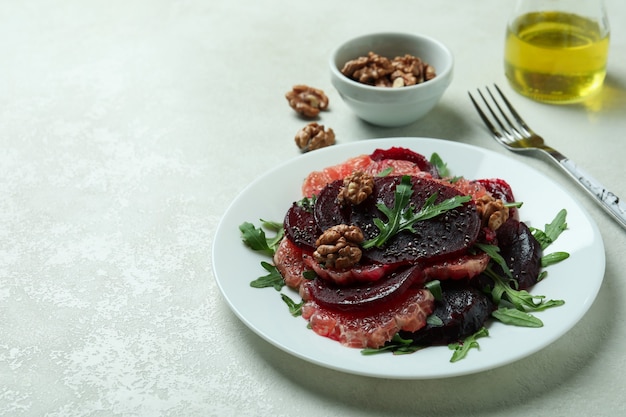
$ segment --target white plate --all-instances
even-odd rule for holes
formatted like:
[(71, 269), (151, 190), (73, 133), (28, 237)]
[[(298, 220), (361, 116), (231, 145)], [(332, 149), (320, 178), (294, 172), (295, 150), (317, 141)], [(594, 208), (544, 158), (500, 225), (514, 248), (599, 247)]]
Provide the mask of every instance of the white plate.
[[(264, 175), (251, 184), (234, 200), (218, 226), (213, 247), (213, 267), (218, 286), (235, 314), (251, 329), (270, 343), (297, 357), (328, 368), (355, 374), (377, 377), (404, 379), (420, 379), (449, 377), (473, 373), (501, 366), (523, 358), (549, 345), (570, 330), (589, 309), (598, 292), (604, 275), (605, 257), (603, 241), (596, 225), (583, 208), (558, 185), (546, 176), (511, 158), (483, 149), (448, 141), (423, 138), (390, 138), (364, 141), (330, 147), (305, 154), (287, 162)], [(247, 221), (259, 226), (259, 219), (281, 221), (292, 202), (301, 199), (300, 189), (302, 181), (309, 172), (342, 162), (351, 157), (370, 153), (377, 148), (388, 148), (392, 146), (407, 147), (429, 158), (436, 151), (448, 165), (452, 175), (463, 176), (469, 179), (501, 177), (510, 183), (518, 201), (524, 202), (519, 215), (529, 225), (542, 228), (563, 208), (568, 210), (567, 222), (569, 227), (546, 252), (565, 251), (571, 254), (565, 262), (548, 267), (548, 277), (532, 289), (531, 293), (544, 295), (549, 299), (564, 299), (566, 304), (535, 314), (545, 323), (543, 328), (519, 328), (492, 321), (489, 326), (490, 336), (479, 339), (480, 349), (472, 349), (466, 359), (450, 364), (451, 352), (446, 346), (428, 348), (409, 355), (382, 354), (365, 356), (357, 349), (344, 347), (337, 342), (315, 334), (301, 317), (292, 317), (277, 291), (272, 288), (257, 289), (250, 287), (249, 282), (266, 273), (259, 263), (268, 259), (251, 251), (242, 243), (238, 226)], [(299, 301), (297, 294), (289, 289), (284, 289), (292, 299)]]

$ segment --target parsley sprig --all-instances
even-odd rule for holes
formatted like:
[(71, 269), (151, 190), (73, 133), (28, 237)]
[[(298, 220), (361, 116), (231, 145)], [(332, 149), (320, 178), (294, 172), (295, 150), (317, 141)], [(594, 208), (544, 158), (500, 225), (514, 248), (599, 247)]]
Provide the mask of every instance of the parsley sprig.
[(374, 224), (378, 228), (380, 233), (374, 238), (370, 239), (363, 243), (362, 247), (365, 249), (376, 247), (381, 247), (391, 238), (401, 231), (409, 231), (414, 233), (413, 225), (419, 221), (430, 219), (460, 206), (470, 200), (471, 196), (456, 196), (435, 204), (438, 194), (436, 193), (430, 196), (425, 202), (422, 208), (417, 211), (411, 203), (411, 199), (413, 192), (410, 176), (403, 176), (400, 183), (396, 187), (394, 194), (394, 204), (392, 208), (387, 207), (384, 203), (377, 204), (377, 208), (386, 216), (387, 220), (386, 222), (379, 218), (374, 218)]

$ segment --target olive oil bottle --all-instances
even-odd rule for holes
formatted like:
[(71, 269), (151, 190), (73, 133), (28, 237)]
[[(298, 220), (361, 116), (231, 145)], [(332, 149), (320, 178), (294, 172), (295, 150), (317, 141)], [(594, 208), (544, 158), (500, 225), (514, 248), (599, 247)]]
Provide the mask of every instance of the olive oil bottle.
[[(568, 103), (581, 101), (600, 90), (605, 79), (609, 40), (608, 24), (577, 14), (560, 11), (536, 11), (526, 13), (515, 18), (507, 27), (505, 47), (505, 73), (512, 87), (520, 93), (539, 101), (557, 103)], [(584, 2), (588, 0), (578, 0)]]

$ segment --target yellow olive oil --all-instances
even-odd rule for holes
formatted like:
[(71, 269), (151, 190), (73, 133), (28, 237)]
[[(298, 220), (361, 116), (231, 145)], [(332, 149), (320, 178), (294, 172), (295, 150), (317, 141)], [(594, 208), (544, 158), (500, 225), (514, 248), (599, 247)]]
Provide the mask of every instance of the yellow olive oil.
[(518, 17), (507, 29), (505, 51), (505, 73), (513, 88), (520, 93), (539, 101), (559, 103), (567, 103), (580, 101), (600, 90), (605, 77), (609, 42), (609, 34), (596, 22), (577, 15), (560, 12), (534, 12)]

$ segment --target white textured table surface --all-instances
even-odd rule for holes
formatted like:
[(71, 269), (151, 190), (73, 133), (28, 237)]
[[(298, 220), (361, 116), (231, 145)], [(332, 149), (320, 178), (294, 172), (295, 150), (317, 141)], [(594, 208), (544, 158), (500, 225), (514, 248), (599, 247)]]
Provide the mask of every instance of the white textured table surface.
[[(213, 278), (211, 252), (215, 230), (228, 205), (250, 181), (283, 161), (300, 156), (292, 138), (303, 123), (288, 107), (283, 94), (295, 84), (306, 82), (328, 92), (332, 109), (322, 121), (336, 131), (339, 144), (373, 137), (424, 136), (456, 141), (505, 152), (492, 142), (471, 107), (465, 91), (496, 81), (510, 94), (526, 119), (555, 146), (626, 199), (626, 2), (607, 0), (612, 29), (608, 80), (601, 96), (586, 105), (559, 107), (532, 102), (511, 93), (502, 71), (503, 26), (512, 4), (501, 0), (380, 2), (366, 0), (351, 3), (325, 0), (310, 2), (195, 0), (32, 1), (0, 2), (0, 334), (0, 415), (13, 416), (490, 416), (626, 416), (626, 302), (626, 234), (565, 176), (543, 161), (512, 155), (554, 178), (573, 194), (597, 221), (606, 245), (606, 275), (596, 303), (573, 330), (544, 350), (511, 365), (471, 376), (427, 381), (380, 380), (339, 373), (296, 359), (267, 343), (246, 328), (228, 308)], [(375, 128), (359, 121), (349, 112), (330, 85), (326, 63), (330, 50), (343, 39), (370, 31), (425, 32), (449, 45), (456, 58), (455, 79), (438, 107), (425, 120), (401, 129)], [(583, 276), (572, 278), (576, 285), (585, 285)]]

